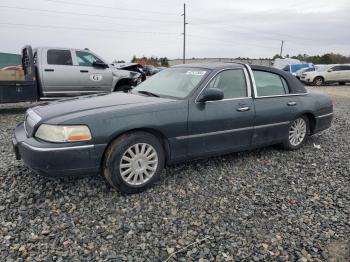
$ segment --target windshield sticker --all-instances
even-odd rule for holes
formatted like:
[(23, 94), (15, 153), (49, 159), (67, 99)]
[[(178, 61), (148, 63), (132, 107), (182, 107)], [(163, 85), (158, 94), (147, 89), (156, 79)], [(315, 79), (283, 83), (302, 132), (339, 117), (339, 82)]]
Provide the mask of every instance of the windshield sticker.
[(102, 79), (102, 75), (100, 74), (94, 74), (90, 75), (90, 80), (93, 81), (98, 82), (96, 81), (101, 81)]
[(187, 75), (202, 76), (207, 72), (205, 71), (187, 71), (186, 74)]

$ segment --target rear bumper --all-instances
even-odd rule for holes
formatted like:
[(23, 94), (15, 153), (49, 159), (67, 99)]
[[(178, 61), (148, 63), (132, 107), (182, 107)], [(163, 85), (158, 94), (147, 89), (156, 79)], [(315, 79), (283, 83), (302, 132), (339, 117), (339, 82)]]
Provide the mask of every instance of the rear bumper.
[(12, 142), (15, 154), (17, 159), (22, 159), (27, 166), (37, 173), (44, 176), (55, 177), (97, 174), (100, 170), (100, 165), (104, 150), (107, 145), (78, 144), (80, 145), (65, 145), (41, 142), (33, 138), (28, 138), (26, 135), (23, 124), (19, 124), (15, 130), (15, 136)]
[(313, 134), (320, 132), (327, 129), (331, 126), (333, 118), (333, 113), (330, 113), (322, 115), (316, 117), (315, 120), (315, 128), (314, 126)]

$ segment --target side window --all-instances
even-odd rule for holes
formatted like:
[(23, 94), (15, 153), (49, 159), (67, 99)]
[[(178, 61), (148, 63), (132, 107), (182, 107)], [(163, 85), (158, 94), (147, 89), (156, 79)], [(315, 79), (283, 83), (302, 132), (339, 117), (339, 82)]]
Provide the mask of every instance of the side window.
[(343, 71), (350, 70), (350, 66), (344, 65), (339, 67), (342, 68), (339, 70)]
[(51, 65), (72, 65), (72, 58), (70, 50), (57, 50), (51, 49), (47, 51), (47, 63)]
[(217, 88), (222, 90), (224, 94), (224, 99), (236, 98), (245, 97), (247, 96), (247, 86), (245, 76), (243, 70), (239, 69), (235, 69), (237, 70), (226, 70), (219, 73), (211, 80), (208, 86), (208, 88)]
[(341, 70), (341, 66), (335, 66), (331, 68), (333, 72), (334, 71), (340, 71)]
[(288, 94), (289, 90), (288, 85), (284, 78), (276, 74), (268, 72), (254, 70), (253, 72), (255, 80), (257, 92), (258, 97), (259, 96), (271, 96)]
[(92, 67), (94, 62), (104, 62), (99, 59), (99, 58), (88, 52), (82, 51), (76, 51), (77, 60), (80, 67), (81, 66), (88, 66)]

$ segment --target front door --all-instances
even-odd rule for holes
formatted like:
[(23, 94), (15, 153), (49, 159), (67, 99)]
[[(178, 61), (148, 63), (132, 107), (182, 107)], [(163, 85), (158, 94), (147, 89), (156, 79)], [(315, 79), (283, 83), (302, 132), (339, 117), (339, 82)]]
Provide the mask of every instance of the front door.
[(81, 89), (87, 93), (93, 93), (111, 91), (112, 89), (113, 76), (111, 68), (97, 67), (92, 64), (95, 62), (104, 62), (100, 58), (88, 51), (75, 51), (76, 59), (77, 63), (78, 73), (77, 77), (81, 87)]
[(269, 144), (283, 140), (288, 135), (290, 122), (297, 117), (299, 110), (299, 101), (298, 96), (290, 94), (288, 84), (282, 76), (269, 72), (257, 70), (253, 70), (253, 74), (255, 79), (256, 91), (254, 102), (256, 112), (254, 132), (252, 143), (255, 146)]
[(188, 132), (188, 152), (190, 156), (197, 156), (216, 153), (223, 153), (248, 148), (251, 144), (251, 139), (253, 131), (253, 123), (255, 114), (253, 101), (250, 95), (250, 85), (248, 85), (245, 69), (228, 69), (220, 72), (211, 80), (202, 92), (207, 88), (218, 88), (222, 90), (224, 94), (223, 100), (200, 103), (195, 101), (191, 101), (189, 107)]

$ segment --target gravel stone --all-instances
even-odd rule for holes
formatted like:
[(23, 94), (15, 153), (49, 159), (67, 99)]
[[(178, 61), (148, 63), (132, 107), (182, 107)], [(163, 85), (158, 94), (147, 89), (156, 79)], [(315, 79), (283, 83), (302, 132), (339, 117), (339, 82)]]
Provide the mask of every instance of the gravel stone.
[(350, 86), (328, 86), (308, 89), (330, 93), (334, 101), (335, 115), (333, 126), (328, 130), (310, 138), (304, 147), (297, 151), (285, 151), (275, 147), (269, 147), (174, 165), (166, 169), (157, 185), (145, 192), (136, 195), (124, 196), (110, 188), (101, 176), (50, 179), (36, 175), (25, 166), (22, 161), (16, 161), (12, 151), (11, 140), (15, 126), (22, 121), (25, 110), (34, 104), (25, 103), (0, 105), (0, 245), (1, 261), (163, 261), (171, 254), (180, 250), (168, 261), (350, 261)]

